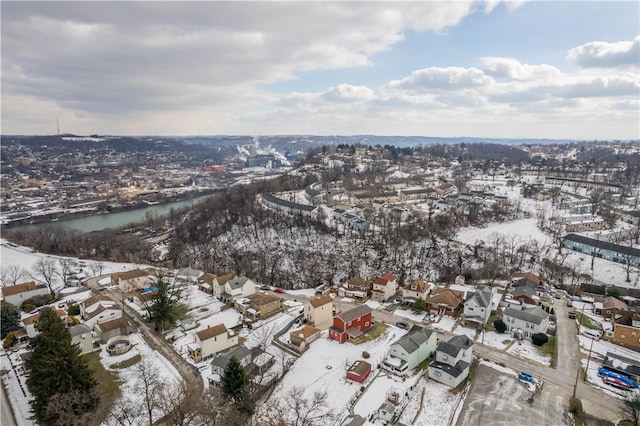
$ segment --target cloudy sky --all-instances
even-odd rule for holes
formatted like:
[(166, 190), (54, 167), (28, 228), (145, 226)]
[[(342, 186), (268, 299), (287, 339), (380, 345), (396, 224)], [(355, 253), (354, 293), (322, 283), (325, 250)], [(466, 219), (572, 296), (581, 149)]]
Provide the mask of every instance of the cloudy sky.
[(424, 1), (407, 3), (357, 2), (14, 2), (1, 2), (2, 134), (55, 134), (57, 116), (62, 131), (79, 134), (182, 135), (245, 134), (356, 134), (588, 139), (640, 139), (640, 2), (583, 1), (483, 2)]

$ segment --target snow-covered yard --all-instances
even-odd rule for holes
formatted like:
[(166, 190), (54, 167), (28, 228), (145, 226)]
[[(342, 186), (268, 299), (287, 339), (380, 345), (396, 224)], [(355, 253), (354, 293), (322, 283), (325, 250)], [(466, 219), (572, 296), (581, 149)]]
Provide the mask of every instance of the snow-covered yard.
[(551, 356), (544, 354), (540, 353), (537, 347), (533, 345), (530, 341), (526, 340), (516, 341), (507, 351), (507, 352), (547, 366), (551, 365)]

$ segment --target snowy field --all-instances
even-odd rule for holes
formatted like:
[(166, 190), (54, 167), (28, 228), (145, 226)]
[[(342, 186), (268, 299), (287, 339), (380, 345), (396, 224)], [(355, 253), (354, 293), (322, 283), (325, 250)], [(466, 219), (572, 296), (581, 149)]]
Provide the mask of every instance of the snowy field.
[(536, 218), (530, 218), (501, 223), (492, 223), (484, 228), (462, 228), (458, 233), (456, 239), (466, 244), (474, 244), (478, 241), (489, 241), (492, 234), (500, 234), (507, 238), (514, 237), (519, 237), (522, 241), (533, 240), (537, 240), (542, 245), (546, 245), (551, 243), (552, 239), (541, 231), (536, 225)]

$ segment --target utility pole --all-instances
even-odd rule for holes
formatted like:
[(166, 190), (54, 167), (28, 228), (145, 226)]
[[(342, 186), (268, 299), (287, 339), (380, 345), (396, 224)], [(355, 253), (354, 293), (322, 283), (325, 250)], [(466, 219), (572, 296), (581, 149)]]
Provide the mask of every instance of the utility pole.
[(591, 353), (592, 353), (592, 349), (594, 340), (595, 339), (591, 338), (591, 343), (589, 353), (584, 376), (583, 381), (587, 382), (588, 371)]

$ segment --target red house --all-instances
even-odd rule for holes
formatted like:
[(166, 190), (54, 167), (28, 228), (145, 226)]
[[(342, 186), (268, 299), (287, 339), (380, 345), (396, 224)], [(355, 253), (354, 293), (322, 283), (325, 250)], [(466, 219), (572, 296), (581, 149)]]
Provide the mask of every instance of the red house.
[(358, 337), (371, 329), (373, 325), (372, 318), (372, 311), (370, 307), (366, 305), (360, 305), (360, 306), (338, 315), (334, 316), (333, 321), (333, 325), (329, 330), (329, 338), (336, 340), (341, 343), (349, 339)]
[(362, 360), (358, 360), (347, 370), (346, 377), (348, 379), (356, 382), (361, 383), (366, 379), (371, 372), (371, 365), (367, 362)]

